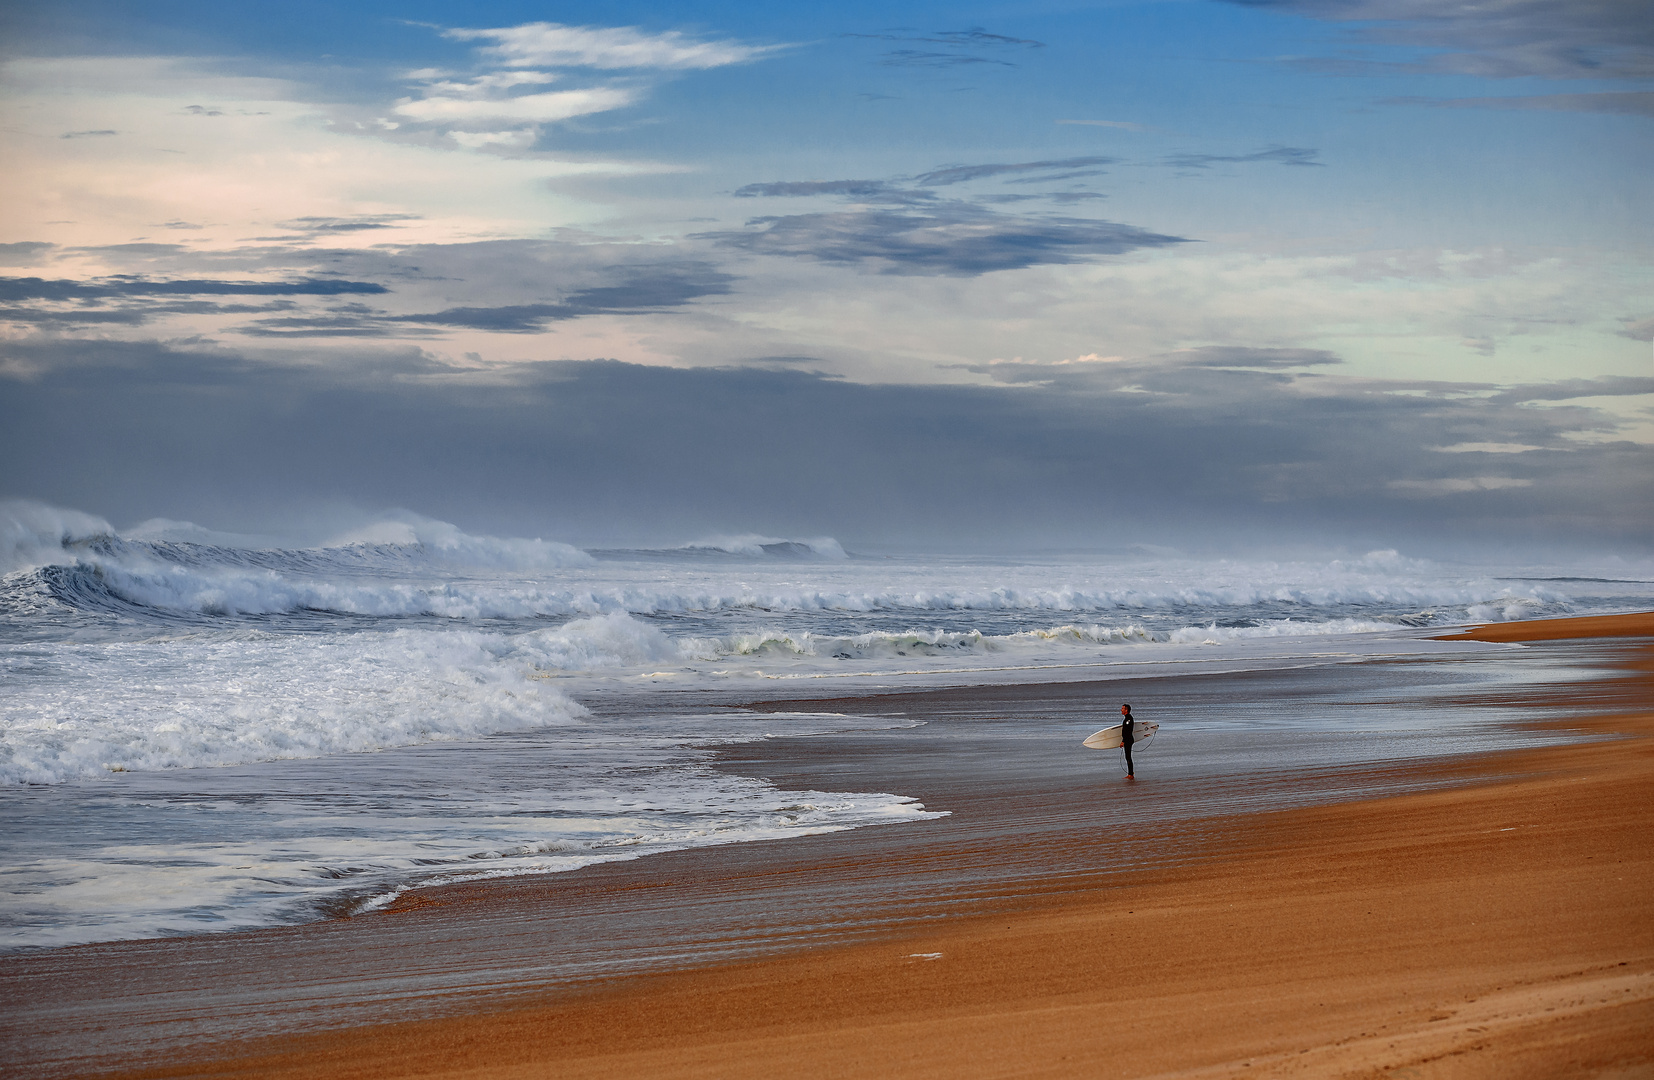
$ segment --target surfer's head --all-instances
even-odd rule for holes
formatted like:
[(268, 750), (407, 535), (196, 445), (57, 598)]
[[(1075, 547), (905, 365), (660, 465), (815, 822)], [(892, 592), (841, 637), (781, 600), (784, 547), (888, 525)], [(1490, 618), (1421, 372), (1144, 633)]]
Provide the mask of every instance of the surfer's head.
[(1129, 704), (1122, 704), (1121, 709), (1122, 715), (1130, 715), (1131, 707)]

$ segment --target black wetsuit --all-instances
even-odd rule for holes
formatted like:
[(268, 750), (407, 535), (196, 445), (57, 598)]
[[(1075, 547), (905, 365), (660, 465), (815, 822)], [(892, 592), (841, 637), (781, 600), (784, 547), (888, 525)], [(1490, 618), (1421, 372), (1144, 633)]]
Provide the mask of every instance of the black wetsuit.
[(1128, 776), (1134, 776), (1134, 767), (1132, 759), (1132, 745), (1134, 741), (1134, 719), (1131, 714), (1127, 713), (1122, 722), (1122, 745), (1124, 750), (1128, 772)]

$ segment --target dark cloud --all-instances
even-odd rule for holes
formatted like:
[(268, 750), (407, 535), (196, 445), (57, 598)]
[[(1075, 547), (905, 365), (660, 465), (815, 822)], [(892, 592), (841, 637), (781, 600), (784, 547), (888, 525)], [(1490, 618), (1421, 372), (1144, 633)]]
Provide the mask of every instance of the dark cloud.
[[(944, 186), (995, 176), (1035, 172), (1048, 172), (1077, 169), (1116, 163), (1118, 159), (1110, 157), (1091, 156), (1065, 159), (1019, 163), (963, 165), (942, 167), (914, 177), (914, 182), (925, 187)], [(1065, 177), (1054, 177), (1049, 179), (1061, 179)]]
[(1215, 164), (1268, 162), (1291, 166), (1311, 166), (1322, 167), (1324, 163), (1314, 160), (1319, 153), (1317, 149), (1275, 146), (1248, 154), (1237, 155), (1183, 154), (1171, 155), (1164, 159), (1164, 164), (1180, 168), (1205, 169)]
[(57, 245), (48, 242), (25, 241), (21, 242), (0, 243), (0, 261), (7, 265), (33, 265), (43, 260)]
[(1051, 183), (1062, 181), (1094, 177), (1106, 174), (1104, 170), (1092, 169), (1029, 177), (1022, 177), (1007, 179), (1005, 184), (1014, 184), (1025, 185)]
[(861, 202), (893, 206), (935, 203), (938, 198), (933, 192), (919, 189), (942, 187), (1003, 176), (1008, 183), (1025, 184), (1047, 183), (1100, 175), (1095, 166), (1114, 164), (1119, 159), (1103, 156), (1086, 157), (1017, 163), (960, 164), (940, 167), (915, 176), (888, 180), (854, 179), (815, 181), (784, 181), (748, 184), (732, 193), (737, 197), (841, 197)]
[(892, 51), (884, 55), (880, 62), (888, 66), (949, 68), (970, 65), (992, 65), (1008, 67), (1016, 67), (1013, 63), (1000, 58), (958, 53), (945, 53), (910, 49)]
[(737, 197), (796, 197), (841, 196), (871, 201), (888, 202), (908, 201), (914, 198), (931, 199), (929, 194), (909, 192), (887, 181), (873, 180), (832, 180), (759, 183), (745, 185), (732, 193)]
[(1592, 379), (1573, 379), (1531, 386), (1519, 386), (1500, 391), (1495, 397), (1499, 400), (1516, 404), (1538, 401), (1562, 401), (1598, 397), (1654, 395), (1654, 377), (1617, 376)]
[(1387, 99), (1385, 103), (1454, 108), (1481, 108), (1506, 110), (1555, 111), (1618, 114), (1654, 117), (1654, 91), (1618, 91), (1607, 92), (1496, 97), (1450, 98), (1403, 97)]
[(80, 326), (109, 325), (140, 326), (162, 315), (175, 314), (214, 316), (257, 313), (290, 309), (295, 306), (289, 301), (261, 305), (223, 304), (201, 301), (162, 303), (136, 302), (109, 306), (58, 308), (0, 305), (0, 319), (48, 329), (62, 329)]
[(1625, 324), (1624, 328), (1615, 333), (1621, 336), (1634, 340), (1654, 342), (1654, 318), (1647, 318), (1639, 319), (1627, 317), (1620, 320)]
[(121, 244), (76, 247), (68, 249), (73, 252), (112, 256), (163, 257), (180, 255), (189, 251), (184, 245), (168, 243), (133, 242)]
[(79, 138), (113, 136), (119, 133), (111, 129), (100, 129), (98, 130), (88, 130), (62, 133), (59, 138), (66, 139), (75, 139)]
[[(1017, 386), (866, 386), (798, 370), (809, 358), (771, 357), (755, 368), (675, 370), (598, 361), (532, 364), (488, 372), (454, 370), (415, 350), (301, 352), (288, 359), (135, 342), (12, 340), (0, 347), (1, 453), (10, 491), (130, 521), (160, 515), (265, 532), (318, 505), (406, 506), (478, 529), (574, 540), (742, 529), (919, 547), (1090, 544), (1126, 539), (1188, 548), (1247, 536), (1308, 542), (1333, 539), (1419, 551), (1432, 540), (1449, 553), (1463, 537), (1650, 548), (1654, 447), (1574, 438), (1574, 432), (1613, 430), (1601, 413), (1574, 404), (1536, 409), (1522, 402), (1650, 391), (1649, 379), (1511, 387), (1294, 375), (1291, 366), (1330, 366), (1336, 357), (1292, 350), (1199, 350), (1146, 361), (1057, 365), (997, 364), (984, 369)], [(1538, 447), (1522, 454), (1450, 453), (1435, 448), (1460, 444)]]
[(1087, 191), (1063, 191), (1059, 192), (1027, 193), (998, 193), (978, 196), (975, 201), (987, 204), (1007, 204), (1031, 201), (1050, 201), (1062, 204), (1069, 204), (1091, 200), (1105, 199), (1109, 196), (1102, 193)]
[(1606, 78), (1654, 78), (1654, 23), (1646, 0), (1408, 0), (1228, 0), (1244, 6), (1277, 10), (1318, 19), (1355, 24), (1358, 38), (1371, 43), (1440, 50), (1422, 61), (1400, 65), (1404, 70), (1449, 72), (1487, 77)]
[(1210, 346), (1187, 350), (1170, 356), (1186, 363), (1207, 367), (1222, 367), (1272, 369), (1336, 365), (1344, 362), (1337, 355), (1326, 350), (1285, 348), (1257, 348), (1233, 346)]
[(349, 336), (353, 337), (406, 336), (422, 327), (462, 328), (502, 333), (534, 333), (547, 323), (597, 315), (662, 313), (708, 296), (728, 294), (735, 278), (704, 263), (685, 262), (654, 267), (632, 267), (624, 282), (578, 289), (559, 302), (455, 307), (428, 313), (392, 314), (362, 305), (337, 306), (319, 314), (261, 319), (238, 329), (242, 333), (261, 337)]
[(388, 214), (384, 215), (365, 215), (346, 218), (308, 216), (278, 223), (281, 228), (316, 234), (343, 233), (360, 231), (398, 228), (402, 222), (421, 220), (420, 215), (406, 214)]
[(1044, 48), (1044, 42), (990, 33), (979, 27), (961, 31), (941, 31), (925, 34), (914, 32), (850, 33), (842, 36), (897, 42), (914, 42), (954, 46), (987, 48), (1010, 47)]
[(1017, 47), (1040, 48), (1046, 47), (1043, 42), (990, 33), (978, 27), (963, 31), (945, 31), (936, 33), (932, 39), (956, 46), (969, 47)]
[(384, 286), (370, 282), (312, 278), (293, 281), (261, 282), (188, 279), (182, 280), (151, 280), (135, 277), (120, 276), (86, 281), (29, 277), (0, 277), (0, 301), (40, 300), (63, 301), (121, 297), (193, 295), (316, 295), (381, 294), (389, 292)]
[(131, 276), (118, 276), (84, 281), (30, 277), (0, 277), (0, 320), (50, 329), (83, 326), (138, 326), (164, 315), (220, 316), (290, 310), (295, 306), (289, 301), (261, 304), (229, 304), (183, 298), (195, 296), (332, 296), (388, 293), (384, 286), (369, 282), (319, 278), (269, 282), (192, 279), (157, 280)]
[(306, 315), (266, 318), (233, 328), (234, 332), (249, 337), (275, 339), (300, 338), (428, 338), (440, 336), (438, 329), (409, 326), (377, 311), (357, 312), (349, 309)]
[(1046, 47), (1043, 42), (991, 33), (979, 26), (968, 30), (927, 32), (895, 31), (844, 34), (845, 38), (856, 38), (919, 46), (892, 50), (882, 55), (879, 62), (885, 66), (944, 69), (981, 65), (1015, 67), (1015, 63), (1003, 56)]
[(697, 238), (760, 254), (808, 257), (831, 263), (862, 263), (883, 273), (969, 276), (1036, 265), (1071, 263), (1101, 256), (1188, 242), (1185, 238), (1155, 234), (1132, 226), (1092, 219), (1014, 216), (961, 204), (948, 204), (929, 212), (875, 209), (757, 218), (745, 229), (699, 234)]

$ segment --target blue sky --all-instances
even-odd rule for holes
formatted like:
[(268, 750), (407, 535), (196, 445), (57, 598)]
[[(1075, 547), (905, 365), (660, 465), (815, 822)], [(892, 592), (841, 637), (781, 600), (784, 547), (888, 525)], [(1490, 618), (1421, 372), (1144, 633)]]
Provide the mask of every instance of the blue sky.
[(722, 528), (956, 546), (967, 533), (997, 545), (1108, 543), (1144, 520), (1207, 537), (1214, 506), (1247, 537), (1319, 535), (1338, 543), (1530, 542), (1647, 550), (1654, 469), (1654, 214), (1654, 21), (1639, 3), (1207, 0), (1157, 3), (949, 4), (7, 4), (1, 7), (0, 412), (6, 493), (124, 518), (189, 517), (218, 529), (276, 531), (391, 506), (575, 540)]

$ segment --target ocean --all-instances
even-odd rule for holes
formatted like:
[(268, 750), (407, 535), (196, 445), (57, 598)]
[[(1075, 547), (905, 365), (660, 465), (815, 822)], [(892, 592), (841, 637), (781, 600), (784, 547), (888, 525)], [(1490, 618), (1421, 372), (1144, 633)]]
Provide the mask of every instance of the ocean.
[[(721, 535), (661, 548), (584, 550), (554, 541), (472, 535), (451, 524), (401, 512), (315, 547), (280, 547), (160, 519), (121, 532), (92, 516), (27, 502), (0, 506), (0, 950), (278, 926), (370, 910), (425, 884), (567, 870), (661, 851), (922, 821), (941, 813), (898, 791), (793, 791), (714, 767), (714, 748), (748, 741), (897, 728), (922, 722), (884, 711), (742, 709), (741, 704), (957, 685), (1096, 680), (1353, 663), (1460, 649), (1431, 635), (1468, 622), (1648, 609), (1654, 599), (1654, 566), (1621, 565), (1457, 566), (1389, 551), (1289, 561), (1214, 559), (1154, 550), (1007, 557), (866, 553), (832, 539)], [(1295, 713), (1291, 723), (1337, 734), (1342, 762), (1381, 752), (1367, 736), (1411, 722), (1400, 706), (1351, 726), (1334, 708)], [(1078, 737), (1111, 721), (1106, 710), (1072, 719)], [(1214, 712), (1181, 729), (1220, 735), (1226, 719)], [(1485, 739), (1442, 742), (1443, 753), (1490, 748)]]

